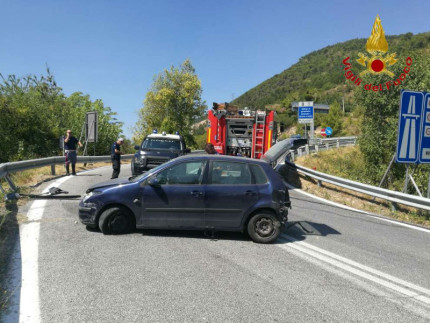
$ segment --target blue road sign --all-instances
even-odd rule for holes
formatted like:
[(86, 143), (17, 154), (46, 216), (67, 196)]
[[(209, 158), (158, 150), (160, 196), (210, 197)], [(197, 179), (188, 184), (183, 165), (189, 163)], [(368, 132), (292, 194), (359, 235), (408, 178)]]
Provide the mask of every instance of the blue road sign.
[(420, 139), (420, 146), (419, 163), (430, 163), (430, 93), (426, 93), (424, 98), (423, 107), (423, 122)]
[[(423, 109), (424, 93), (422, 92), (407, 91), (403, 90), (401, 93), (399, 118), (398, 129), (398, 135), (396, 155), (396, 162), (401, 163), (420, 163), (419, 153), (420, 155), (420, 144), (423, 125)], [(430, 137), (429, 139), (429, 145), (430, 143)], [(430, 163), (430, 157), (428, 161)], [(430, 120), (428, 124), (430, 125)]]
[(313, 122), (314, 116), (314, 112), (313, 103), (314, 102), (311, 101), (307, 102), (299, 102), (298, 113), (298, 119), (299, 123), (309, 123)]
[(325, 130), (327, 136), (331, 136), (333, 132), (331, 127), (326, 127)]

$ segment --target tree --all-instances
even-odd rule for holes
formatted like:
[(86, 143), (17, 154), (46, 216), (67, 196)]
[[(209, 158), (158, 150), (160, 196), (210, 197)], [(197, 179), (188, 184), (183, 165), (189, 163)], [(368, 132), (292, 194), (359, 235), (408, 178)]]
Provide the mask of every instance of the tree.
[[(10, 161), (53, 156), (60, 154), (59, 145), (59, 137), (65, 134), (66, 129), (71, 129), (78, 138), (81, 131), (86, 112), (97, 111), (99, 116), (98, 123), (99, 136), (96, 146), (96, 154), (105, 155), (110, 153), (109, 147), (122, 131), (122, 123), (115, 120), (116, 113), (112, 112), (110, 108), (104, 106), (102, 100), (91, 101), (89, 96), (76, 92), (67, 97), (57, 85), (52, 74), (48, 68), (46, 76), (39, 77), (32, 75), (21, 78), (11, 75), (5, 77), (1, 76), (0, 89), (0, 139), (0, 163)], [(88, 151), (92, 155), (94, 144), (90, 144)]]
[[(400, 86), (394, 86), (389, 90), (378, 92), (369, 91), (362, 88), (356, 90), (355, 97), (357, 104), (362, 107), (363, 111), (362, 134), (359, 141), (360, 149), (363, 153), (366, 164), (366, 177), (371, 183), (376, 183), (380, 180), (396, 149), (400, 93), (401, 88), (418, 91), (427, 91), (430, 87), (430, 57), (424, 52), (416, 52), (410, 52), (413, 62), (409, 72)], [(427, 184), (428, 170), (428, 166), (420, 166), (413, 176), (421, 189), (426, 188)], [(404, 175), (405, 164), (395, 164), (392, 170), (391, 175), (394, 180), (400, 180)], [(363, 78), (363, 83), (385, 84), (386, 77), (382, 76), (371, 76)], [(405, 60), (401, 59), (391, 70), (397, 78), (400, 75), (405, 67)]]
[(341, 133), (342, 129), (342, 124), (343, 126), (342, 119), (343, 115), (342, 110), (339, 103), (337, 102), (336, 102), (330, 105), (329, 113), (325, 115), (323, 114), (319, 115), (321, 120), (321, 126), (326, 128), (327, 127), (328, 127), (332, 128), (333, 132), (332, 136), (335, 136)]
[(191, 132), (191, 126), (194, 120), (202, 116), (206, 108), (206, 104), (201, 98), (202, 90), (201, 83), (189, 59), (186, 59), (178, 69), (173, 66), (154, 77), (154, 81), (151, 88), (147, 93), (144, 101), (144, 105), (139, 112), (139, 120), (136, 125), (133, 140), (136, 142), (141, 142), (144, 136), (150, 133), (154, 129), (171, 133), (177, 131), (184, 136), (186, 141), (189, 146), (194, 146), (195, 142)]

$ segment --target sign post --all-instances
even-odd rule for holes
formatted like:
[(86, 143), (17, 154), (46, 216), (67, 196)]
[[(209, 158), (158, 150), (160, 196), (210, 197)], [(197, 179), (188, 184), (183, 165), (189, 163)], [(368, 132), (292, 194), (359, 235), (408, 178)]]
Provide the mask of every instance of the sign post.
[[(430, 93), (402, 90), (401, 94), (400, 103), (398, 129), (398, 135), (396, 153), (396, 163), (417, 164), (430, 163)], [(411, 180), (419, 194), (421, 194), (414, 182), (412, 177), (409, 173), (409, 165), (407, 165), (405, 180), (404, 192), (407, 192), (407, 187), (410, 178)], [(430, 190), (430, 175), (429, 178), (427, 196), (429, 196)]]

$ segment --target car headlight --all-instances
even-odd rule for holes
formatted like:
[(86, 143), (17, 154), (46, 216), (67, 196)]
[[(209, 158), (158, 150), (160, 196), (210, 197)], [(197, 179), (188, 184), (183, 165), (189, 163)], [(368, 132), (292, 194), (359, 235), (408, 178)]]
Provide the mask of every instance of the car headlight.
[(84, 197), (82, 201), (84, 203), (91, 197), (95, 195), (99, 195), (103, 193), (100, 191), (92, 191), (88, 193), (87, 193)]
[(142, 155), (138, 155), (136, 158), (136, 162), (139, 163), (143, 163), (145, 161), (146, 157), (147, 156)]

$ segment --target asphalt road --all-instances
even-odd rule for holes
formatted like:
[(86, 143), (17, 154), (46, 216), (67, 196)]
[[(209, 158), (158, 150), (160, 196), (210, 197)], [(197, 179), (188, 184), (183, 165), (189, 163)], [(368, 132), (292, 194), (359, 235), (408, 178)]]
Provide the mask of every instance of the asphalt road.
[[(344, 322), (430, 322), (430, 231), (416, 229), (326, 204), (295, 191), (290, 191), (293, 208), (290, 212), (290, 223), (283, 231), (282, 237), (275, 244), (265, 245), (253, 243), (247, 237), (237, 233), (218, 233), (215, 240), (207, 237), (201, 232), (163, 231), (140, 230), (128, 235), (105, 236), (99, 232), (86, 229), (78, 220), (77, 212), (78, 200), (51, 200), (40, 206), (29, 205), (20, 212), (39, 210), (42, 218), (30, 218), (30, 223), (21, 226), (21, 236), (11, 274), (18, 275), (16, 290), (8, 310), (3, 315), (3, 321), (44, 322), (307, 322), (313, 321)], [(80, 174), (63, 182), (59, 187), (73, 194), (84, 194), (87, 186), (110, 178), (111, 168), (104, 168)], [(38, 238), (25, 242), (30, 235), (24, 229), (33, 222), (40, 224)], [(129, 165), (124, 165), (120, 177), (130, 176)], [(36, 254), (36, 260), (24, 260), (27, 253)], [(20, 284), (21, 274), (24, 281)]]

